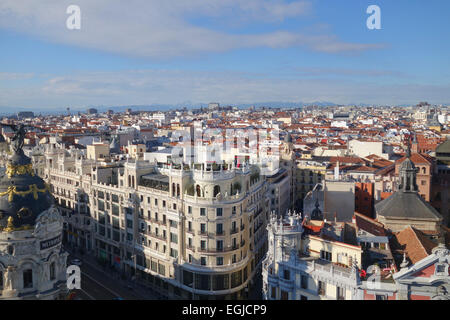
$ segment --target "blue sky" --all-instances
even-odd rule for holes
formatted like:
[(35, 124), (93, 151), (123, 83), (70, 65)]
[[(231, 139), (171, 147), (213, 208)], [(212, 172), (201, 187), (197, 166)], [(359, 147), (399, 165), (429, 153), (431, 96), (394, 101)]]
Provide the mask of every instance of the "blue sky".
[[(276, 0), (131, 0), (126, 2), (111, 0), (21, 0), (1, 0), (0, 8), (0, 112), (15, 107), (37, 111), (71, 107), (75, 109), (91, 105), (128, 105), (194, 103), (216, 101), (226, 104), (278, 101), (295, 102), (329, 101), (337, 103), (412, 104), (423, 100), (439, 104), (450, 104), (450, 16), (450, 2), (445, 0), (415, 1), (349, 0), (345, 1), (319, 0), (299, 1)], [(78, 4), (81, 10), (81, 30), (67, 30), (66, 25), (66, 8), (71, 4)], [(369, 30), (366, 26), (366, 8), (373, 3), (381, 8), (381, 30)]]

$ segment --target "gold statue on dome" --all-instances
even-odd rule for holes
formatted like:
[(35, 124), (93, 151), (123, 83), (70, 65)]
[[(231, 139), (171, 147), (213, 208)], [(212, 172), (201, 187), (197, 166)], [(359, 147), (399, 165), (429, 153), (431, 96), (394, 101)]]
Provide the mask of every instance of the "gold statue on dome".
[(7, 220), (7, 226), (4, 230), (4, 231), (9, 232), (14, 231), (15, 227), (14, 229), (13, 220), (14, 220), (12, 216), (9, 216)]

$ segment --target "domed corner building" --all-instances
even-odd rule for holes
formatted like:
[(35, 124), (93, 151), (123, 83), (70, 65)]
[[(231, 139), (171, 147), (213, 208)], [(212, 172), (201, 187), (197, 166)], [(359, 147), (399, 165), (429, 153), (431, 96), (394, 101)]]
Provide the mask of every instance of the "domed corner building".
[(376, 219), (393, 232), (399, 232), (410, 226), (415, 228), (428, 234), (437, 236), (440, 234), (443, 217), (428, 203), (418, 194), (418, 187), (416, 181), (416, 176), (417, 170), (410, 158), (410, 150), (408, 149), (405, 161), (401, 164), (400, 171), (400, 184), (398, 190), (388, 198), (383, 200), (375, 205)]
[(66, 262), (68, 254), (62, 248), (62, 240), (63, 220), (58, 210), (54, 205), (54, 200), (46, 183), (39, 177), (35, 175), (30, 159), (24, 155), (23, 151), (20, 147), (15, 149), (13, 155), (8, 161), (6, 171), (0, 178), (0, 299), (44, 299), (51, 300), (64, 298), (66, 294)]

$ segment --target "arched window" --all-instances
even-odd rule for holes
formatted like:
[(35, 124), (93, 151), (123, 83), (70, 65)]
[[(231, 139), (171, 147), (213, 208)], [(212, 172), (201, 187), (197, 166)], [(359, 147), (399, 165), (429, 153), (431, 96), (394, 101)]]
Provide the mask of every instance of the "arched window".
[(426, 174), (426, 167), (422, 167), (422, 173), (425, 174)]
[(214, 197), (218, 195), (217, 194), (221, 193), (220, 192), (220, 186), (216, 185), (215, 187), (214, 185), (214, 190), (213, 195)]
[(177, 197), (181, 196), (180, 195), (180, 186), (181, 185), (177, 184)]
[(33, 273), (32, 269), (27, 269), (23, 271), (23, 287), (26, 288), (32, 288), (33, 286)]
[(176, 191), (175, 184), (174, 182), (172, 185), (172, 195), (175, 196)]

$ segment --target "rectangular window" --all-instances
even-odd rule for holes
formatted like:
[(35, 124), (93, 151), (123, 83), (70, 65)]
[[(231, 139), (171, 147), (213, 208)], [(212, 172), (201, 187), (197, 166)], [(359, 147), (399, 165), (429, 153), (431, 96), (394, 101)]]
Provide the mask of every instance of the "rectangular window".
[(220, 223), (216, 225), (216, 231), (217, 235), (222, 235), (223, 233), (223, 225), (224, 224)]
[(284, 270), (284, 275), (283, 273), (284, 279), (289, 280), (290, 280), (290, 271), (288, 270)]
[(223, 251), (223, 240), (219, 240), (217, 241), (216, 242), (216, 250), (220, 252), (221, 251)]
[(200, 216), (206, 216), (206, 208), (200, 208)]
[(238, 271), (231, 274), (231, 287), (234, 288), (240, 286), (242, 283), (242, 272), (240, 271)]
[(129, 219), (127, 219), (126, 221), (127, 225), (126, 223), (127, 228), (133, 228), (133, 221)]
[(188, 206), (188, 213), (191, 214), (192, 214), (192, 207), (190, 206)]
[(204, 274), (197, 274), (195, 278), (195, 287), (196, 289), (205, 290), (210, 290), (210, 275)]
[(118, 216), (119, 214), (119, 206), (114, 204), (112, 206), (112, 213), (113, 215)]
[(170, 256), (174, 258), (177, 258), (178, 256), (178, 254), (177, 250), (176, 250), (172, 248), (170, 250)]
[(272, 299), (276, 299), (276, 287), (271, 287), (271, 297)]
[(170, 233), (170, 240), (171, 242), (176, 244), (178, 243), (178, 239), (177, 234), (173, 233)]
[(158, 273), (164, 276), (165, 276), (165, 267), (164, 265), (159, 263), (158, 266)]
[(218, 217), (222, 216), (223, 210), (223, 208), (216, 208), (216, 214)]
[(105, 215), (100, 213), (99, 214), (99, 223), (101, 224), (105, 224)]
[(223, 257), (217, 257), (216, 260), (216, 264), (219, 266), (223, 265)]
[(337, 287), (337, 299), (340, 300), (345, 300), (345, 289), (341, 287)]
[(228, 274), (224, 274), (226, 275), (214, 275), (212, 276), (212, 280), (213, 290), (225, 290), (229, 288), (229, 278)]
[(55, 280), (56, 278), (55, 262), (52, 262), (50, 265), (50, 280)]
[(119, 218), (117, 218), (113, 217), (112, 220), (112, 225), (114, 229), (120, 229), (120, 224), (119, 220), (120, 222)]
[(326, 286), (324, 282), (320, 281), (318, 283), (318, 295), (325, 296), (326, 294)]
[(205, 266), (206, 264), (206, 257), (201, 257), (201, 265)]
[(177, 222), (173, 220), (169, 220), (170, 227), (172, 227), (176, 228), (178, 224)]
[(308, 289), (308, 277), (304, 275), (301, 275), (301, 288), (304, 289)]
[(326, 252), (328, 251), (321, 250), (320, 253), (320, 258), (328, 261), (332, 261), (332, 253), (330, 252)]

